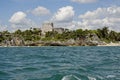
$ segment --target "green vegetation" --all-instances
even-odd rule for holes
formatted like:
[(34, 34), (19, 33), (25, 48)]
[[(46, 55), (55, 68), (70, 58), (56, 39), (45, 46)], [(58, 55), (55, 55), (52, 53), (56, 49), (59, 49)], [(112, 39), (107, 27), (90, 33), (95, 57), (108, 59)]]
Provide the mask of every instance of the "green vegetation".
[(33, 41), (31, 42), (40, 41), (66, 41), (72, 39), (76, 40), (79, 39), (83, 39), (87, 37), (88, 35), (90, 39), (90, 36), (94, 34), (97, 35), (100, 40), (107, 42), (113, 42), (120, 41), (120, 32), (116, 32), (108, 29), (108, 27), (103, 27), (105, 28), (94, 30), (87, 30), (87, 29), (85, 30), (79, 29), (71, 31), (65, 31), (61, 34), (59, 34), (59, 33), (55, 31), (47, 32), (44, 38), (41, 34), (41, 30), (34, 28), (32, 30), (32, 28), (28, 30), (23, 31), (19, 30), (15, 31), (16, 32), (11, 33), (7, 31), (0, 32), (0, 43), (1, 43), (6, 40), (10, 40), (14, 37), (18, 37), (24, 40), (25, 41)]

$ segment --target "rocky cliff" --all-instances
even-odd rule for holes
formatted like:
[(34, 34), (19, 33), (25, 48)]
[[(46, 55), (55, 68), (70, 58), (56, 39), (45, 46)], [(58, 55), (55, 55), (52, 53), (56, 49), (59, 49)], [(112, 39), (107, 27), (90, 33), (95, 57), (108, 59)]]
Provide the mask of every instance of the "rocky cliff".
[(25, 44), (24, 40), (18, 37), (15, 37), (10, 40), (4, 40), (1, 45), (4, 46), (25, 46)]

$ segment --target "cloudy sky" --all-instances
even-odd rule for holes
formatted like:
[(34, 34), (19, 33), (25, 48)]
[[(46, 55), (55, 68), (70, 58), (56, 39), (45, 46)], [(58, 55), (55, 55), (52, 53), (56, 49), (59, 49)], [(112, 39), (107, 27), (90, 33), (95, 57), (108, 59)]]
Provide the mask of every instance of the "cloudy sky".
[(116, 31), (120, 31), (120, 0), (0, 0), (0, 31), (6, 30), (13, 31), (19, 29), (23, 30), (28, 29), (32, 27), (35, 27), (40, 28), (42, 23), (45, 22), (54, 22), (56, 28), (57, 27), (63, 27), (71, 29), (76, 29), (80, 28), (85, 29), (94, 29), (101, 28), (105, 26), (108, 26), (110, 30), (111, 29)]

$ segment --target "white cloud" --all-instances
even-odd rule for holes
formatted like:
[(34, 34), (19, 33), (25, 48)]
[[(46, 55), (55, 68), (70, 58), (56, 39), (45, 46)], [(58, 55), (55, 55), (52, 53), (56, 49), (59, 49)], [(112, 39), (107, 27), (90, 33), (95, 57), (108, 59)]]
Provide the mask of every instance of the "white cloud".
[(8, 27), (9, 26), (0, 24), (0, 31), (6, 31)]
[(38, 25), (30, 19), (25, 19), (22, 23), (18, 24), (11, 24), (10, 27), (12, 28), (11, 31), (14, 31), (18, 29), (24, 30), (29, 29), (34, 27), (38, 27)]
[(24, 21), (26, 17), (26, 14), (23, 12), (19, 11), (19, 12), (14, 13), (10, 19), (9, 22), (16, 24), (18, 24)]
[(81, 18), (82, 20), (80, 23), (79, 21), (79, 25), (78, 23), (79, 27), (90, 29), (96, 29), (102, 27), (107, 26), (111, 29), (118, 31), (120, 31), (120, 7), (116, 6), (111, 6), (113, 7), (103, 8), (99, 8), (93, 11), (89, 11), (84, 14), (79, 16), (80, 20)]
[(50, 12), (47, 8), (40, 6), (38, 6), (38, 7), (31, 11), (31, 13), (35, 15), (36, 16), (41, 16), (50, 14)]
[(31, 28), (35, 28), (36, 27), (37, 29), (38, 26), (32, 22), (30, 25), (30, 23), (25, 25), (18, 25), (12, 24), (10, 25), (11, 29), (8, 29), (13, 32), (19, 29), (22, 30), (26, 30)]
[(73, 2), (84, 3), (92, 3), (98, 1), (96, 0), (72, 0)]
[(74, 13), (75, 13), (72, 6), (65, 6), (67, 7), (63, 7), (58, 10), (54, 15), (52, 19), (53, 21), (60, 22), (69, 22), (73, 20)]
[(23, 30), (33, 27), (37, 27), (36, 23), (35, 23), (30, 19), (26, 18), (27, 15), (23, 12), (19, 11), (19, 12), (14, 13), (10, 19), (9, 22), (11, 22), (11, 26), (10, 24), (11, 28), (11, 32), (12, 31), (19, 29)]
[(106, 8), (99, 8), (93, 11), (89, 11), (84, 14), (79, 16), (79, 18), (88, 19), (93, 19), (94, 17), (94, 19), (108, 17), (119, 17), (120, 15), (120, 7), (114, 6)]

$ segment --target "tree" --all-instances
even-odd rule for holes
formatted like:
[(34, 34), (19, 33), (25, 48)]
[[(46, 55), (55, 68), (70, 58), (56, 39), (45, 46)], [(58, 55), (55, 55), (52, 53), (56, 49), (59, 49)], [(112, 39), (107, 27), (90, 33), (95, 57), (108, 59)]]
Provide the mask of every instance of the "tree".
[(33, 28), (33, 34), (37, 35), (41, 35), (41, 30), (36, 28)]
[(16, 36), (18, 36), (22, 35), (22, 31), (20, 29), (16, 30), (13, 34)]
[(109, 30), (108, 27), (104, 27), (102, 30), (102, 36), (103, 38), (108, 39), (108, 34)]
[(0, 33), (0, 44), (4, 39), (4, 38), (1, 31)]
[(24, 32), (23, 30), (22, 37), (23, 37), (25, 41), (32, 41), (32, 34), (33, 34), (32, 30), (25, 30)]
[(55, 37), (56, 33), (57, 34), (59, 33), (55, 31), (50, 31), (46, 32), (45, 38), (46, 37), (51, 37), (51, 38)]
[(119, 41), (120, 39), (120, 34), (114, 31), (111, 31), (109, 34), (109, 39), (112, 41)]

